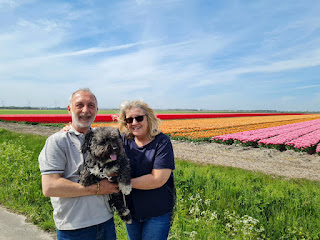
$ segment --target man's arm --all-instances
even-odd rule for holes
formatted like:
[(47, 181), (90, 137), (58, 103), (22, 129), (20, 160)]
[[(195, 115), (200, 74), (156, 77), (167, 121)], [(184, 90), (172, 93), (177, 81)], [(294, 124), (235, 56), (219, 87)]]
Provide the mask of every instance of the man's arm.
[(119, 193), (118, 185), (110, 182), (106, 179), (102, 180), (99, 184), (99, 189), (97, 184), (95, 184), (85, 187), (78, 183), (73, 182), (62, 177), (61, 174), (48, 174), (46, 175), (42, 175), (42, 187), (44, 196), (49, 197), (64, 197), (62, 198), (78, 197), (92, 195), (97, 195), (95, 194), (101, 195), (115, 193)]

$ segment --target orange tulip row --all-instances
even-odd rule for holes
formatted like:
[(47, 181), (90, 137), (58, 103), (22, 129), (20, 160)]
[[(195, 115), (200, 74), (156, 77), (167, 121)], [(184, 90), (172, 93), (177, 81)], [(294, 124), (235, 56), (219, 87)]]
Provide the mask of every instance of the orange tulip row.
[[(173, 137), (178, 138), (193, 140), (208, 140), (213, 136), (233, 133), (264, 128), (282, 125), (311, 120), (320, 118), (320, 115), (306, 115), (302, 116), (279, 116), (257, 117), (230, 118), (208, 119), (203, 119), (199, 122), (196, 120), (193, 121), (198, 125), (193, 131), (191, 123), (189, 121), (184, 123), (189, 127), (189, 130), (179, 131), (173, 130), (171, 123), (167, 122), (170, 124), (169, 128), (164, 128), (166, 123), (162, 126), (163, 132), (168, 134)], [(196, 130), (200, 126), (206, 126), (201, 130)]]
[[(264, 128), (300, 122), (307, 121), (320, 118), (320, 114), (312, 114), (308, 115), (288, 115), (274, 116), (252, 117), (217, 118), (195, 119), (164, 120), (162, 122), (160, 128), (162, 132), (171, 136), (171, 137), (178, 138), (194, 140), (208, 140), (213, 136), (233, 133)], [(109, 126), (116, 127), (119, 125), (115, 122), (113, 123), (94, 123), (92, 127)]]
[(118, 127), (118, 123), (116, 122), (106, 122), (108, 123), (104, 122), (100, 122), (98, 123), (94, 123), (93, 122), (92, 127), (96, 128), (97, 127), (112, 127), (116, 128)]

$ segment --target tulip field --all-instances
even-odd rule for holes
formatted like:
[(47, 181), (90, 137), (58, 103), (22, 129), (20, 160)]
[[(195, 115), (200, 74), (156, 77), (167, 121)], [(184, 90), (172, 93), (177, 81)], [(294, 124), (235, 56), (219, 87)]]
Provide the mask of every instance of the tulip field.
[(313, 120), (279, 126), (247, 131), (234, 133), (230, 134), (220, 135), (212, 137), (213, 141), (227, 144), (238, 143), (248, 146), (258, 146), (270, 148), (275, 148), (279, 150), (291, 149), (309, 152), (309, 153), (320, 152), (320, 144), (318, 145), (320, 141), (320, 119)]
[[(162, 121), (160, 128), (162, 132), (174, 139), (196, 141), (212, 141), (225, 144), (239, 143), (246, 146), (274, 148), (281, 150), (292, 149), (312, 153), (316, 152), (320, 154), (320, 130), (320, 114), (313, 114), (311, 115), (288, 115), (278, 116), (246, 117), (220, 118), (192, 119), (183, 119), (166, 121)], [(106, 126), (111, 126), (116, 127), (118, 123), (94, 123), (93, 127)]]
[[(156, 116), (162, 120), (181, 119), (191, 119), (214, 118), (220, 118), (241, 117), (264, 116), (270, 116), (291, 115), (304, 115), (300, 113), (290, 113), (286, 114), (282, 113), (171, 113), (167, 114), (165, 113), (161, 113)], [(22, 111), (15, 111), (19, 114), (0, 114), (0, 120), (10, 121), (25, 122), (50, 123), (67, 123), (71, 121), (71, 115), (67, 114), (29, 114), (28, 111)], [(113, 121), (115, 114), (98, 114), (95, 119), (95, 122), (109, 122)]]
[[(173, 139), (192, 141), (212, 141), (225, 144), (231, 144), (235, 143), (248, 146), (274, 148), (281, 150), (291, 149), (305, 151), (312, 153), (316, 152), (320, 154), (320, 125), (320, 114), (278, 113), (185, 113), (183, 114), (156, 114), (162, 121), (160, 128), (162, 132), (168, 135)], [(56, 123), (61, 122), (67, 123), (71, 121), (70, 115), (66, 114), (28, 115), (0, 115), (0, 119), (5, 120), (9, 120), (35, 122), (52, 122)], [(92, 127), (108, 126), (117, 127), (118, 123), (112, 119), (116, 115), (108, 114), (98, 114)]]
[(297, 116), (287, 115), (285, 116), (274, 116), (252, 117), (219, 118), (215, 119), (198, 119), (200, 120), (191, 119), (181, 120), (163, 121), (160, 127), (162, 131), (172, 137), (177, 139), (197, 141), (209, 141), (213, 136), (233, 133), (276, 126), (305, 121), (317, 118), (320, 118), (320, 115), (316, 116), (306, 115), (299, 115)]

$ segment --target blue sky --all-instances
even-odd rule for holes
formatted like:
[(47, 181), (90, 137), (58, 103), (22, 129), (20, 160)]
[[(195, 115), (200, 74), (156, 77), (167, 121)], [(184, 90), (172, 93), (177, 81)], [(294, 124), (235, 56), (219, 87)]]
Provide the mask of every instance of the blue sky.
[(82, 87), (89, 87), (97, 96), (100, 108), (117, 108), (123, 100), (143, 99), (152, 107), (158, 109), (176, 108), (226, 110), (244, 110), (269, 109), (281, 111), (320, 111), (320, 2), (316, 0), (295, 1), (291, 0), (151, 0), (76, 0), (72, 1), (0, 0), (0, 98), (2, 106), (61, 107), (67, 107), (70, 93)]

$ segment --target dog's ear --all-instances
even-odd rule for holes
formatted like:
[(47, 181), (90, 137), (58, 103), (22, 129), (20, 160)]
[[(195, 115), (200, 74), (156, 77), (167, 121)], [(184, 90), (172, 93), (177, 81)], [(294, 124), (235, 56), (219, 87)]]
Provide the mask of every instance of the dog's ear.
[(121, 134), (119, 129), (117, 127), (117, 132), (120, 138), (121, 138)]
[(90, 150), (90, 147), (92, 139), (94, 134), (92, 130), (90, 131), (85, 134), (85, 138), (83, 143), (81, 147), (81, 152), (84, 153)]

